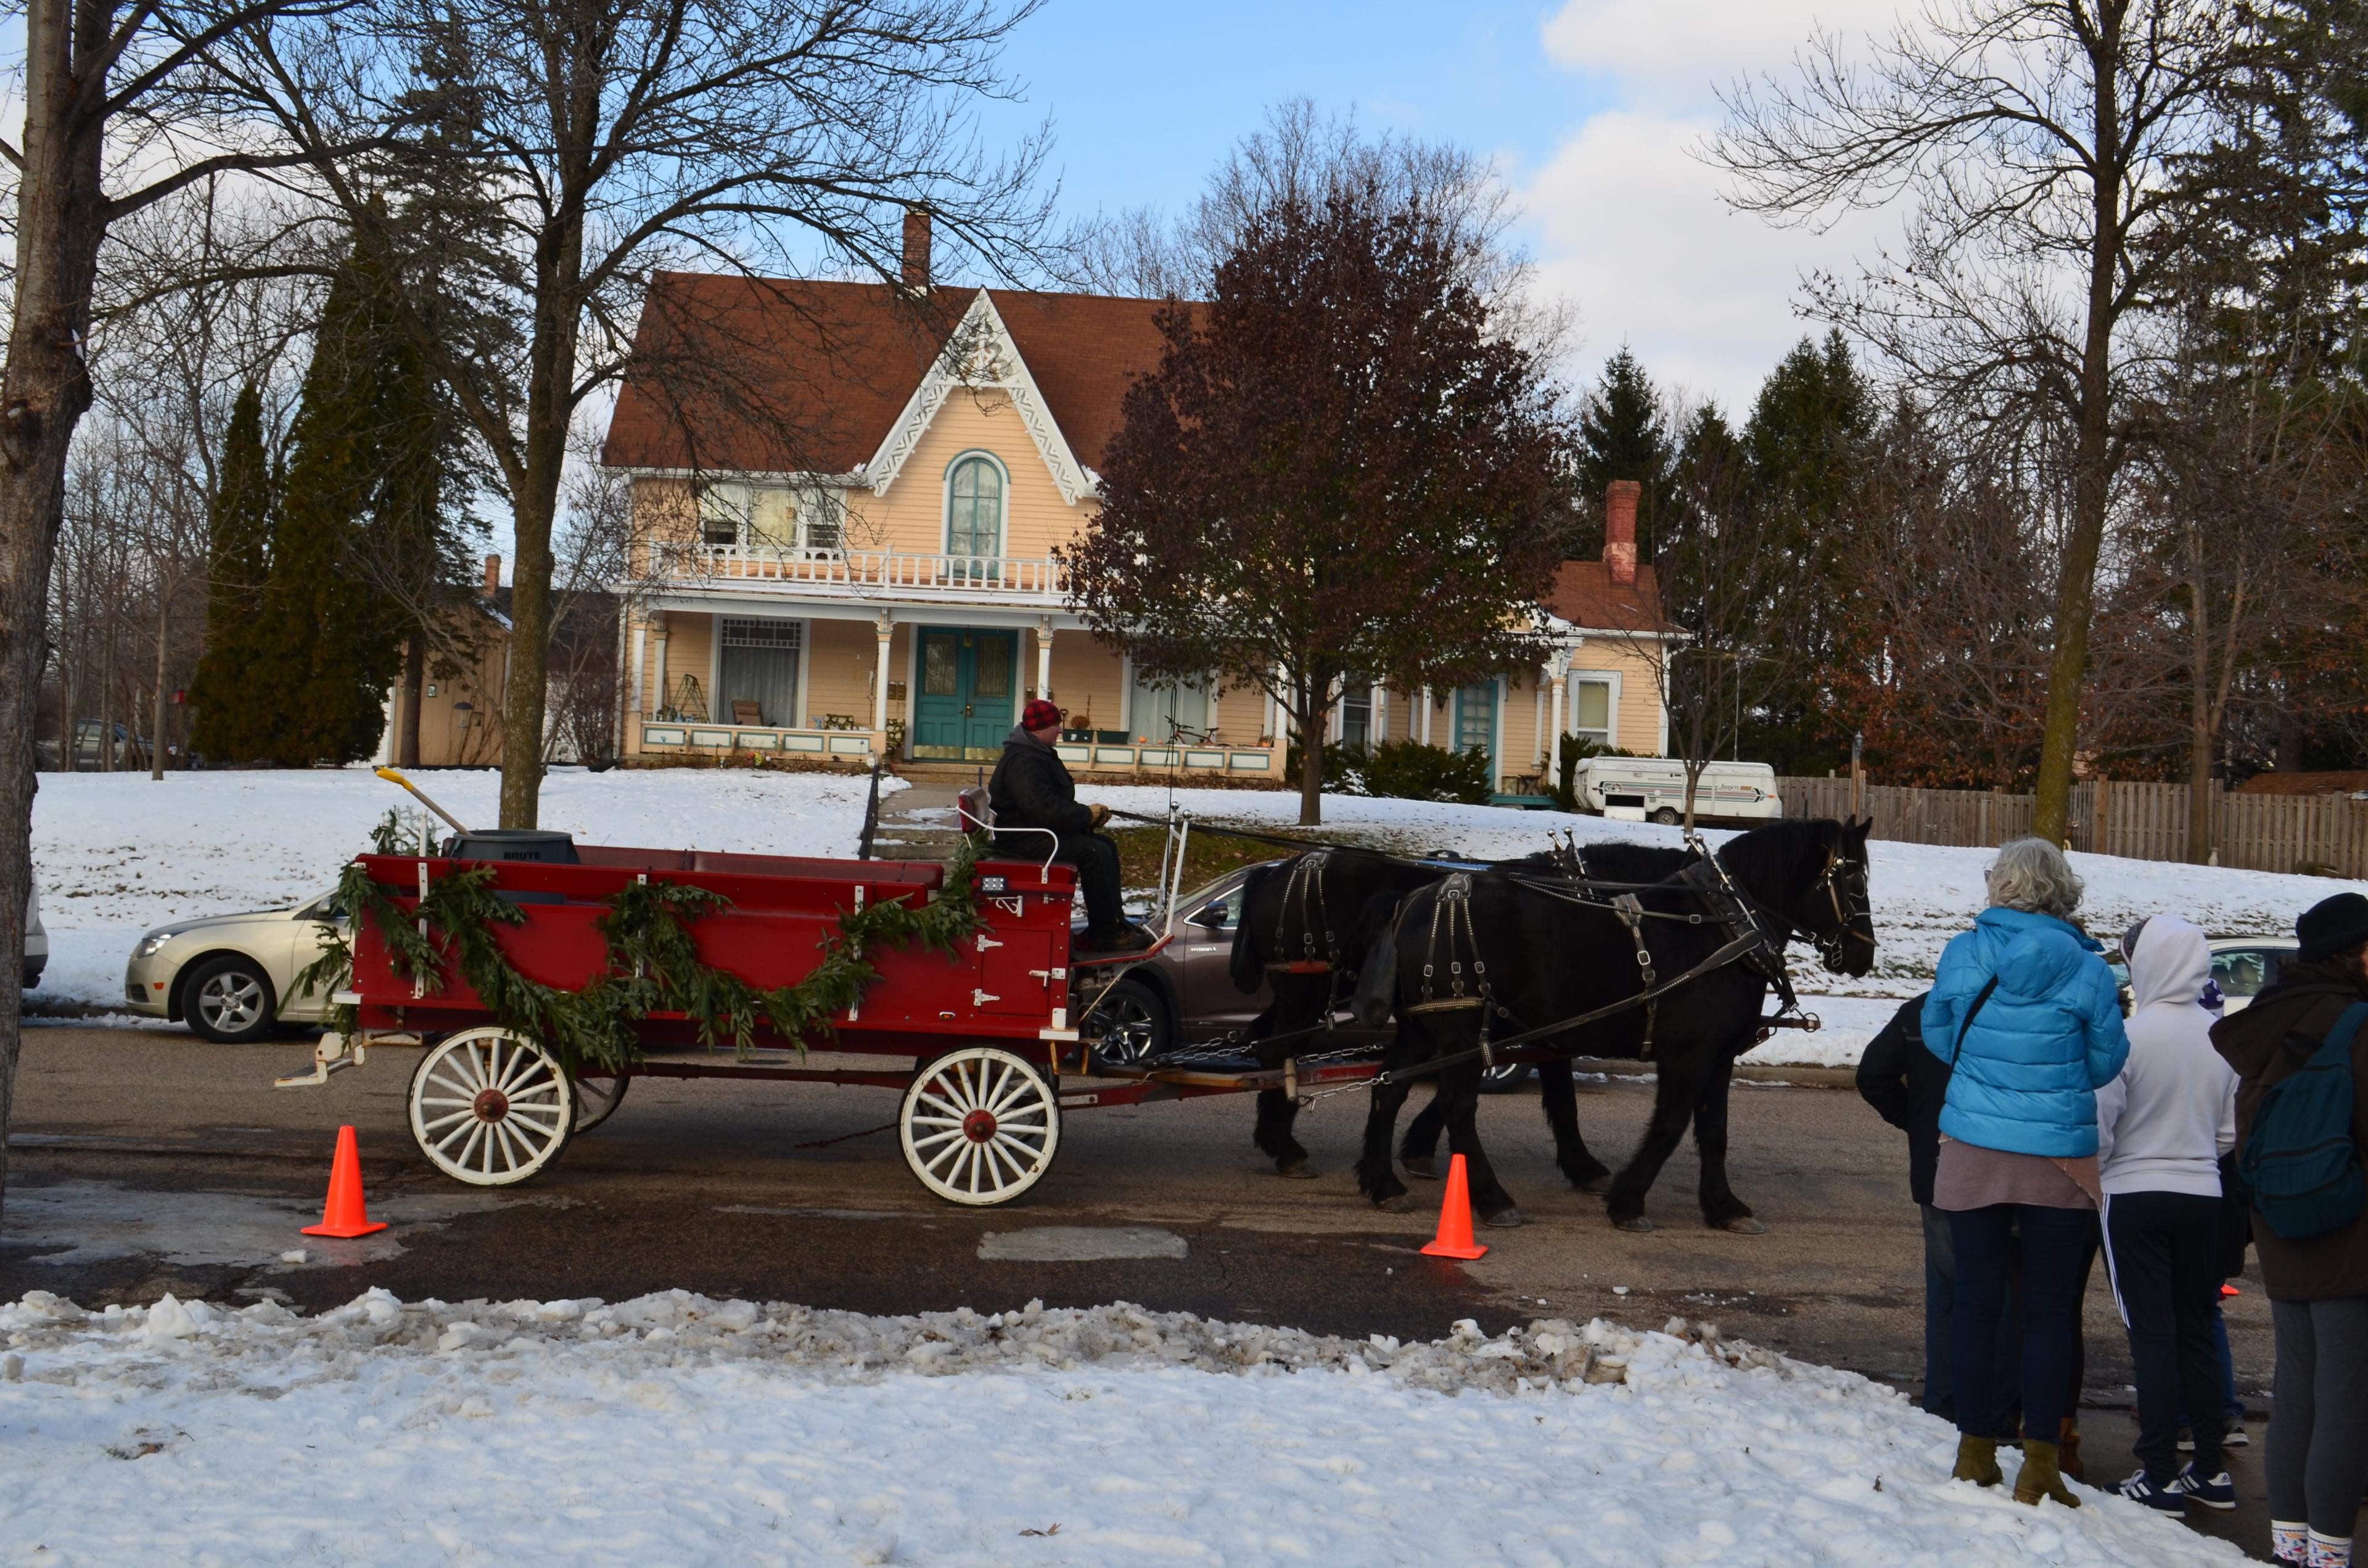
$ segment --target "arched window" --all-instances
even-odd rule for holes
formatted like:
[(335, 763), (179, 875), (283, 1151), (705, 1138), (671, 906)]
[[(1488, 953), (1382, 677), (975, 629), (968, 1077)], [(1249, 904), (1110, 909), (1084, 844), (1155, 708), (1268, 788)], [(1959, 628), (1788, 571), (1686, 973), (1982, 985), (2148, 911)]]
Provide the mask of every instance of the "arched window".
[[(951, 472), (948, 496), (948, 554), (957, 557), (987, 558), (972, 570), (992, 570), (986, 563), (1000, 555), (1002, 545), (1005, 483), (1002, 469), (993, 459), (983, 454), (971, 454), (957, 460)], [(967, 563), (957, 562), (958, 572)]]

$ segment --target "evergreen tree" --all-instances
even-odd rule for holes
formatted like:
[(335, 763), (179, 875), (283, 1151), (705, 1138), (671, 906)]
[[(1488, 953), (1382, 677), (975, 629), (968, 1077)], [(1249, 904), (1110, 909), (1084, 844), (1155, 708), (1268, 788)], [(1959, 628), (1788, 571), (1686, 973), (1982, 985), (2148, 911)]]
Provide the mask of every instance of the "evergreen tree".
[(271, 717), (285, 699), (281, 667), (264, 658), (257, 617), (268, 575), (272, 491), (259, 392), (251, 381), (242, 388), (234, 403), (219, 466), (219, 484), (209, 517), (209, 584), (205, 647), (191, 683), (192, 749), (216, 761), (249, 761), (268, 752)]
[(1831, 330), (1822, 344), (1804, 338), (1774, 368), (1758, 394), (1741, 438), (1753, 483), (1771, 517), (1770, 541), (1794, 558), (1786, 578), (1797, 590), (1781, 614), (1784, 656), (1759, 708), (1745, 715), (1745, 756), (1774, 765), (1780, 773), (1804, 773), (1831, 766), (1837, 745), (1846, 745), (1851, 719), (1834, 711), (1832, 675), (1836, 665), (1851, 654), (1860, 627), (1851, 613), (1850, 574), (1862, 555), (1861, 504), (1870, 476), (1876, 415), (1873, 391), (1857, 369), (1842, 334)]
[(384, 293), (377, 269), (357, 256), (333, 280), (302, 392), (272, 531), (271, 569), (262, 598), (263, 656), (279, 663), (288, 690), (270, 716), (263, 756), (290, 766), (359, 759), (374, 750), (383, 728), (385, 691), (398, 666), (395, 614), (353, 560), (377, 544), (369, 538), (375, 515), (387, 499), (389, 480), (400, 472), (407, 483), (418, 477), (394, 437), (402, 431), (400, 374), (392, 371)]
[(1638, 521), (1639, 557), (1649, 562), (1675, 494), (1673, 443), (1657, 389), (1630, 350), (1624, 347), (1609, 359), (1596, 388), (1586, 400), (1579, 415), (1580, 453), (1578, 464), (1582, 500), (1579, 523), (1566, 551), (1571, 559), (1599, 558), (1603, 546), (1602, 498), (1611, 481), (1634, 480), (1642, 485)]

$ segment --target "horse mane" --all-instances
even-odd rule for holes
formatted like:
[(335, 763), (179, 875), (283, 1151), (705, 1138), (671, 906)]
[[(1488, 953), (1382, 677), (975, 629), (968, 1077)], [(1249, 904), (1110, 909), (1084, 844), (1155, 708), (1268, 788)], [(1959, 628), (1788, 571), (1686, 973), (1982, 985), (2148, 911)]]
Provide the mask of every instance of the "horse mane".
[(1718, 858), (1738, 883), (1763, 898), (1772, 899), (1793, 892), (1808, 882), (1811, 870), (1839, 840), (1840, 824), (1830, 818), (1787, 819), (1736, 835), (1718, 853)]

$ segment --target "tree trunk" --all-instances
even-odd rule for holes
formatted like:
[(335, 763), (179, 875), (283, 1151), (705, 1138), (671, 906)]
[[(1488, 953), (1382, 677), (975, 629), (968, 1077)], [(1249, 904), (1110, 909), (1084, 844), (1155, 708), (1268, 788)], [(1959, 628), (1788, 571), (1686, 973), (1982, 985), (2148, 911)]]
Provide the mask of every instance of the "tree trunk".
[[(1326, 705), (1319, 700), (1318, 683), (1310, 678), (1301, 681), (1294, 688), (1302, 753), (1299, 782), (1301, 797), (1300, 825), (1312, 826), (1321, 823)], [(1328, 691), (1329, 681), (1327, 676), (1322, 686)]]
[(553, 567), (552, 535), (564, 475), (575, 365), (582, 261), (581, 184), (574, 184), (564, 200), (575, 217), (561, 219), (543, 231), (536, 258), (536, 309), (529, 381), (523, 460), (524, 483), (514, 501), (515, 562), (513, 572), (509, 660), (504, 708), (500, 826), (526, 829), (539, 825), (539, 790), (543, 776)]
[(2121, 252), (2121, 129), (2117, 94), (2121, 18), (2114, 6), (2100, 7), (2098, 38), (2090, 49), (2095, 108), (2092, 144), (2104, 165), (2093, 173), (2090, 267), (2079, 390), (2073, 517), (2059, 571), (2054, 617), (2055, 636), (2036, 788), (2033, 835), (2061, 846), (2066, 837), (2094, 604), (2094, 583), (2110, 499), (2112, 352), (2115, 290)]
[(416, 628), (405, 647), (394, 754), (397, 767), (416, 767), (419, 764), (421, 721), (427, 660), (424, 636)]
[(2209, 659), (2209, 607), (2200, 562), (2201, 543), (2191, 528), (2189, 545), (2192, 564), (2196, 568), (2191, 573), (2190, 739), (2187, 859), (2199, 866), (2210, 861), (2213, 804), (2209, 795), (2213, 756)]
[(152, 728), (150, 741), (151, 781), (162, 781), (165, 772), (165, 726), (167, 715), (167, 676), (171, 597), (160, 576), (158, 591), (159, 600)]
[[(0, 956), (20, 970), (30, 883), (29, 816), (36, 783), (32, 766), (51, 572), (62, 519), (67, 455), (76, 423), (91, 403), (91, 384), (79, 349), (86, 337), (103, 217), (100, 126), (77, 115), (75, 105), (85, 86), (74, 71), (71, 0), (28, 0), (25, 12), (24, 137), (18, 177), (15, 307), (0, 388)], [(21, 990), (0, 984), (0, 1204), (6, 1193), (6, 1140), (20, 1041)], [(100, 42), (106, 37), (108, 11), (93, 6), (91, 18)]]
[(2305, 734), (2301, 716), (2292, 706), (2289, 693), (2286, 705), (2282, 707), (2278, 716), (2274, 759), (2274, 767), (2281, 773), (2295, 773), (2303, 770)]

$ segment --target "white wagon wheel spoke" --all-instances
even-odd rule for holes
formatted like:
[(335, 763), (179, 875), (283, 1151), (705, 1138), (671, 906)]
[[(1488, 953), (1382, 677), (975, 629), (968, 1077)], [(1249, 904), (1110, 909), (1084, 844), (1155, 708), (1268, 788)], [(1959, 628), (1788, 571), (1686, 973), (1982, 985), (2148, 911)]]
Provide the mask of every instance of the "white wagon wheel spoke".
[(573, 1085), (540, 1044), (493, 1026), (459, 1032), (430, 1048), (415, 1072), (408, 1098), (414, 1140), (443, 1174), (473, 1186), (505, 1186), (531, 1177), (556, 1158), (570, 1136), (577, 1103)]
[(1019, 1052), (997, 1045), (959, 1047), (925, 1066), (907, 1088), (898, 1121), (908, 1168), (937, 1196), (969, 1207), (1009, 1201), (1032, 1187), (1049, 1169), (1059, 1142), (1059, 1102), (1043, 1071)]

